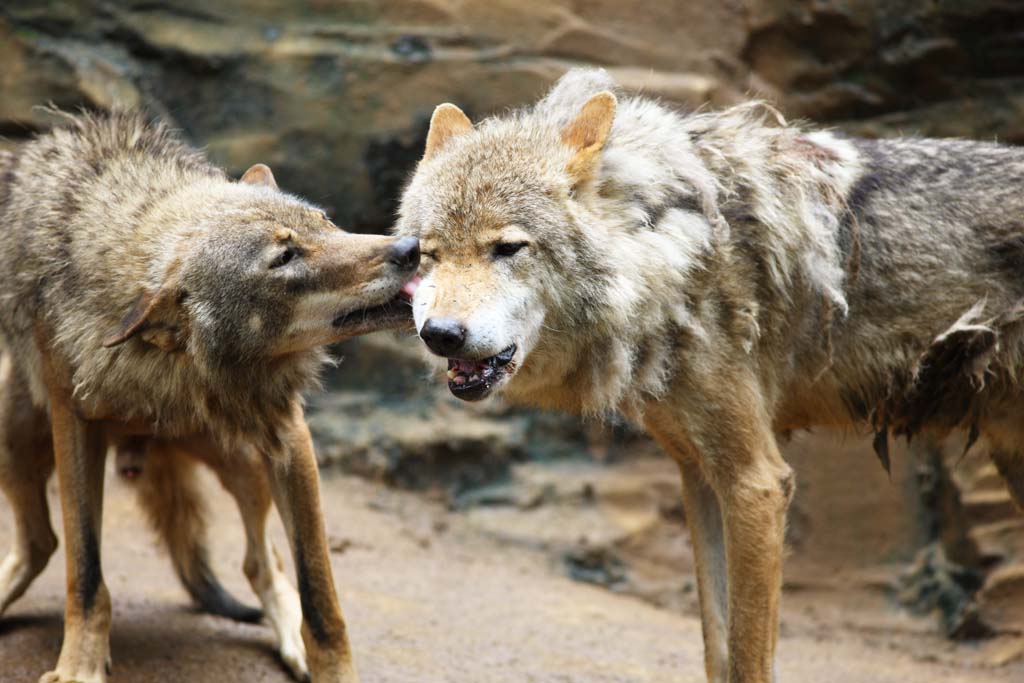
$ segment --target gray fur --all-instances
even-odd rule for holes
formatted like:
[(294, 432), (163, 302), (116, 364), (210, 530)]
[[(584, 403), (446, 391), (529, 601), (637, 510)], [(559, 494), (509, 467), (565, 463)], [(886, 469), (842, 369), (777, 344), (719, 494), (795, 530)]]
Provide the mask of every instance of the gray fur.
[[(1024, 150), (996, 144), (953, 140), (854, 140), (789, 124), (763, 103), (749, 103), (720, 112), (683, 115), (643, 98), (609, 95), (612, 85), (603, 71), (573, 70), (537, 106), (469, 127), (450, 106), (444, 109), (430, 147), (402, 199), (398, 232), (419, 236), (428, 258), (413, 306), (418, 329), (437, 316), (465, 333), (453, 355), (449, 384), (456, 395), (488, 377), (485, 391), (461, 394), (472, 399), (500, 389), (514, 401), (586, 414), (621, 411), (642, 425), (681, 465), (695, 550), (709, 681), (770, 681), (777, 630), (785, 517), (796, 484), (775, 437), (813, 426), (875, 430), (878, 453), (887, 464), (889, 434), (967, 429), (971, 441), (984, 435), (1017, 503), (1024, 505), (1024, 195)], [(515, 354), (499, 374), (485, 374), (508, 348)], [(508, 257), (493, 244), (525, 244)]]
[[(136, 113), (116, 112), (108, 116), (67, 116), (67, 125), (24, 145), (15, 157), (0, 158), (0, 318), (0, 334), (29, 380), (35, 402), (46, 403), (37, 330), (45, 328), (60, 362), (68, 366), (75, 398), (84, 406), (97, 406), (121, 419), (146, 419), (163, 435), (177, 435), (209, 430), (221, 436), (273, 441), (274, 424), (288, 416), (297, 393), (316, 384), (318, 370), (327, 357), (314, 343), (271, 363), (271, 346), (287, 331), (301, 296), (359, 286), (344, 265), (310, 266), (288, 278), (273, 277), (258, 263), (284, 228), (336, 261), (358, 257), (333, 243), (344, 234), (328, 222), (320, 209), (270, 187), (232, 181), (162, 124), (149, 124)], [(179, 319), (164, 322), (182, 348), (170, 353), (136, 338), (108, 350), (102, 343), (117, 331), (143, 292), (153, 293), (171, 286)], [(381, 256), (365, 254), (360, 265), (373, 285), (370, 270)], [(385, 238), (366, 238), (380, 248)]]
[[(1005, 339), (987, 366), (987, 376), (1005, 374), (970, 401), (977, 406), (1020, 379), (1016, 308), (1024, 294), (1024, 150), (996, 144), (948, 140), (857, 141), (783, 124), (771, 110), (755, 102), (725, 111), (684, 116), (644, 98), (621, 98), (593, 196), (580, 201), (569, 221), (558, 220), (558, 202), (535, 198), (534, 187), (557, 197), (565, 155), (557, 133), (590, 96), (612, 85), (604, 71), (570, 71), (536, 107), (484, 122), (419, 169), (404, 199), (399, 230), (426, 238), (443, 224), (445, 237), (461, 238), (497, 206), (543, 239), (553, 270), (543, 288), (552, 301), (551, 328), (573, 328), (573, 335), (557, 337), (559, 347), (574, 346), (572, 354), (547, 350), (543, 337), (538, 355), (586, 360), (571, 369), (583, 383), (580, 409), (598, 414), (610, 409), (641, 410), (644, 402), (664, 395), (676, 375), (700, 364), (701, 349), (722, 342), (739, 345), (758, 365), (778, 415), (786, 415), (785, 397), (817, 395), (821, 414), (808, 422), (855, 422), (880, 418), (897, 394), (910, 392), (925, 353), (938, 337), (981, 301), (976, 317)], [(566, 367), (553, 372), (539, 360), (525, 365), (507, 391), (526, 400), (542, 385), (534, 376), (565, 377)]]
[[(192, 239), (209, 242), (203, 253), (224, 261), (235, 260), (231, 244), (221, 241), (217, 232), (224, 222), (299, 220), (307, 205), (278, 193), (230, 182), (222, 173), (160, 124), (151, 126), (136, 114), (118, 113), (109, 117), (69, 117), (69, 125), (28, 144), (20, 151), (13, 176), (5, 184), (8, 198), (0, 208), (0, 251), (6, 264), (0, 273), (0, 330), (29, 379), (36, 402), (44, 403), (45, 391), (34, 328), (40, 320), (49, 325), (64, 359), (73, 367), (74, 392), (79, 399), (101, 401), (121, 416), (150, 418), (173, 433), (194, 429), (205, 417), (242, 422), (235, 429), (254, 430), (259, 418), (244, 406), (263, 402), (273, 411), (286, 411), (296, 391), (309, 387), (324, 356), (317, 350), (259, 382), (246, 376), (262, 371), (257, 367), (233, 373), (223, 345), (230, 336), (238, 343), (245, 339), (227, 306), (216, 310), (216, 325), (198, 324), (190, 341), (197, 364), (179, 364), (174, 357), (138, 341), (100, 353), (96, 352), (132, 307), (142, 288), (159, 291), (179, 246)], [(226, 278), (220, 285), (229, 291), (205, 291), (209, 299), (190, 297), (201, 321), (215, 316), (206, 309), (238, 295), (229, 288), (241, 286)], [(251, 386), (265, 395), (249, 396)]]

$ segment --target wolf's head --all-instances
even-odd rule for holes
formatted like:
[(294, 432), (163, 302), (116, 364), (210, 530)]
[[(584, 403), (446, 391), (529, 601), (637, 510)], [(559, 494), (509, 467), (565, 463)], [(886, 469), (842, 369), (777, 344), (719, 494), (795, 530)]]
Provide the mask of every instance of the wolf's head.
[(237, 183), (223, 182), (197, 183), (182, 190), (181, 196), (157, 205), (144, 220), (166, 224), (170, 245), (152, 264), (154, 287), (143, 290), (105, 345), (116, 346), (136, 337), (167, 352), (185, 350), (219, 364), (281, 357), (377, 329), (400, 326), (408, 319), (408, 308), (401, 291), (420, 263), (418, 239), (350, 234), (334, 226), (320, 209), (279, 191), (269, 168), (256, 164)]
[(516, 384), (538, 380), (550, 367), (567, 365), (550, 361), (561, 354), (572, 353), (567, 340), (585, 324), (593, 307), (593, 283), (604, 280), (588, 214), (603, 149), (611, 131), (618, 101), (612, 92), (602, 89), (576, 103), (557, 101), (572, 98), (557, 89), (534, 110), (487, 122), (477, 128), (452, 104), (439, 105), (432, 118), (425, 154), (404, 196), (397, 233), (421, 238), (423, 258), (422, 281), (415, 293), (413, 309), (418, 333), (433, 353), (447, 360), (449, 387), (455, 397), (478, 401), (517, 376)]

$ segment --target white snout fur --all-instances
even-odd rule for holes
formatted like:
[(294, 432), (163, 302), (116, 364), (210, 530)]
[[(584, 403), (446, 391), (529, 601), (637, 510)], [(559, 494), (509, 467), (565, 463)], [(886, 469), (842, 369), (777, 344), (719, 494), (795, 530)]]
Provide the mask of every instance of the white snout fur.
[(490, 295), (463, 310), (448, 308), (443, 312), (436, 312), (436, 290), (435, 272), (431, 272), (424, 277), (413, 298), (413, 313), (417, 332), (421, 331), (426, 321), (435, 315), (453, 317), (465, 326), (467, 333), (466, 342), (459, 356), (466, 359), (480, 359), (495, 355), (514, 343), (517, 347), (516, 360), (521, 364), (529, 352), (536, 344), (543, 326), (544, 308), (538, 294), (528, 283), (506, 280)]

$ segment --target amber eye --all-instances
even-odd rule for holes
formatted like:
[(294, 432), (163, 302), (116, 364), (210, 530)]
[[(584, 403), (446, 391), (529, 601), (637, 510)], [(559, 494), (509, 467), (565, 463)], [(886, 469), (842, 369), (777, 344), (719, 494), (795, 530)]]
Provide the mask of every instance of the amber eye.
[(281, 267), (291, 262), (298, 254), (297, 250), (292, 246), (287, 247), (279, 254), (274, 259), (270, 264), (270, 269), (273, 269)]
[(529, 245), (525, 242), (508, 242), (506, 243), (498, 243), (494, 248), (494, 255), (497, 257), (509, 257), (514, 255)]

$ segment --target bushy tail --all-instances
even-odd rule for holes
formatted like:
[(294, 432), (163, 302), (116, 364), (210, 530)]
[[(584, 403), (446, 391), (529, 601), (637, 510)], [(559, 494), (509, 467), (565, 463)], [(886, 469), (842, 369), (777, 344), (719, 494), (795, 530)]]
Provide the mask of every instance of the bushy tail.
[(138, 500), (153, 528), (166, 546), (179, 579), (196, 604), (206, 612), (243, 622), (259, 622), (262, 618), (262, 611), (239, 602), (222, 585), (210, 567), (206, 541), (205, 511), (196, 475), (194, 461), (171, 452), (164, 452), (153, 442), (144, 438), (133, 438), (117, 445), (117, 458), (123, 473), (132, 472), (136, 475)]

